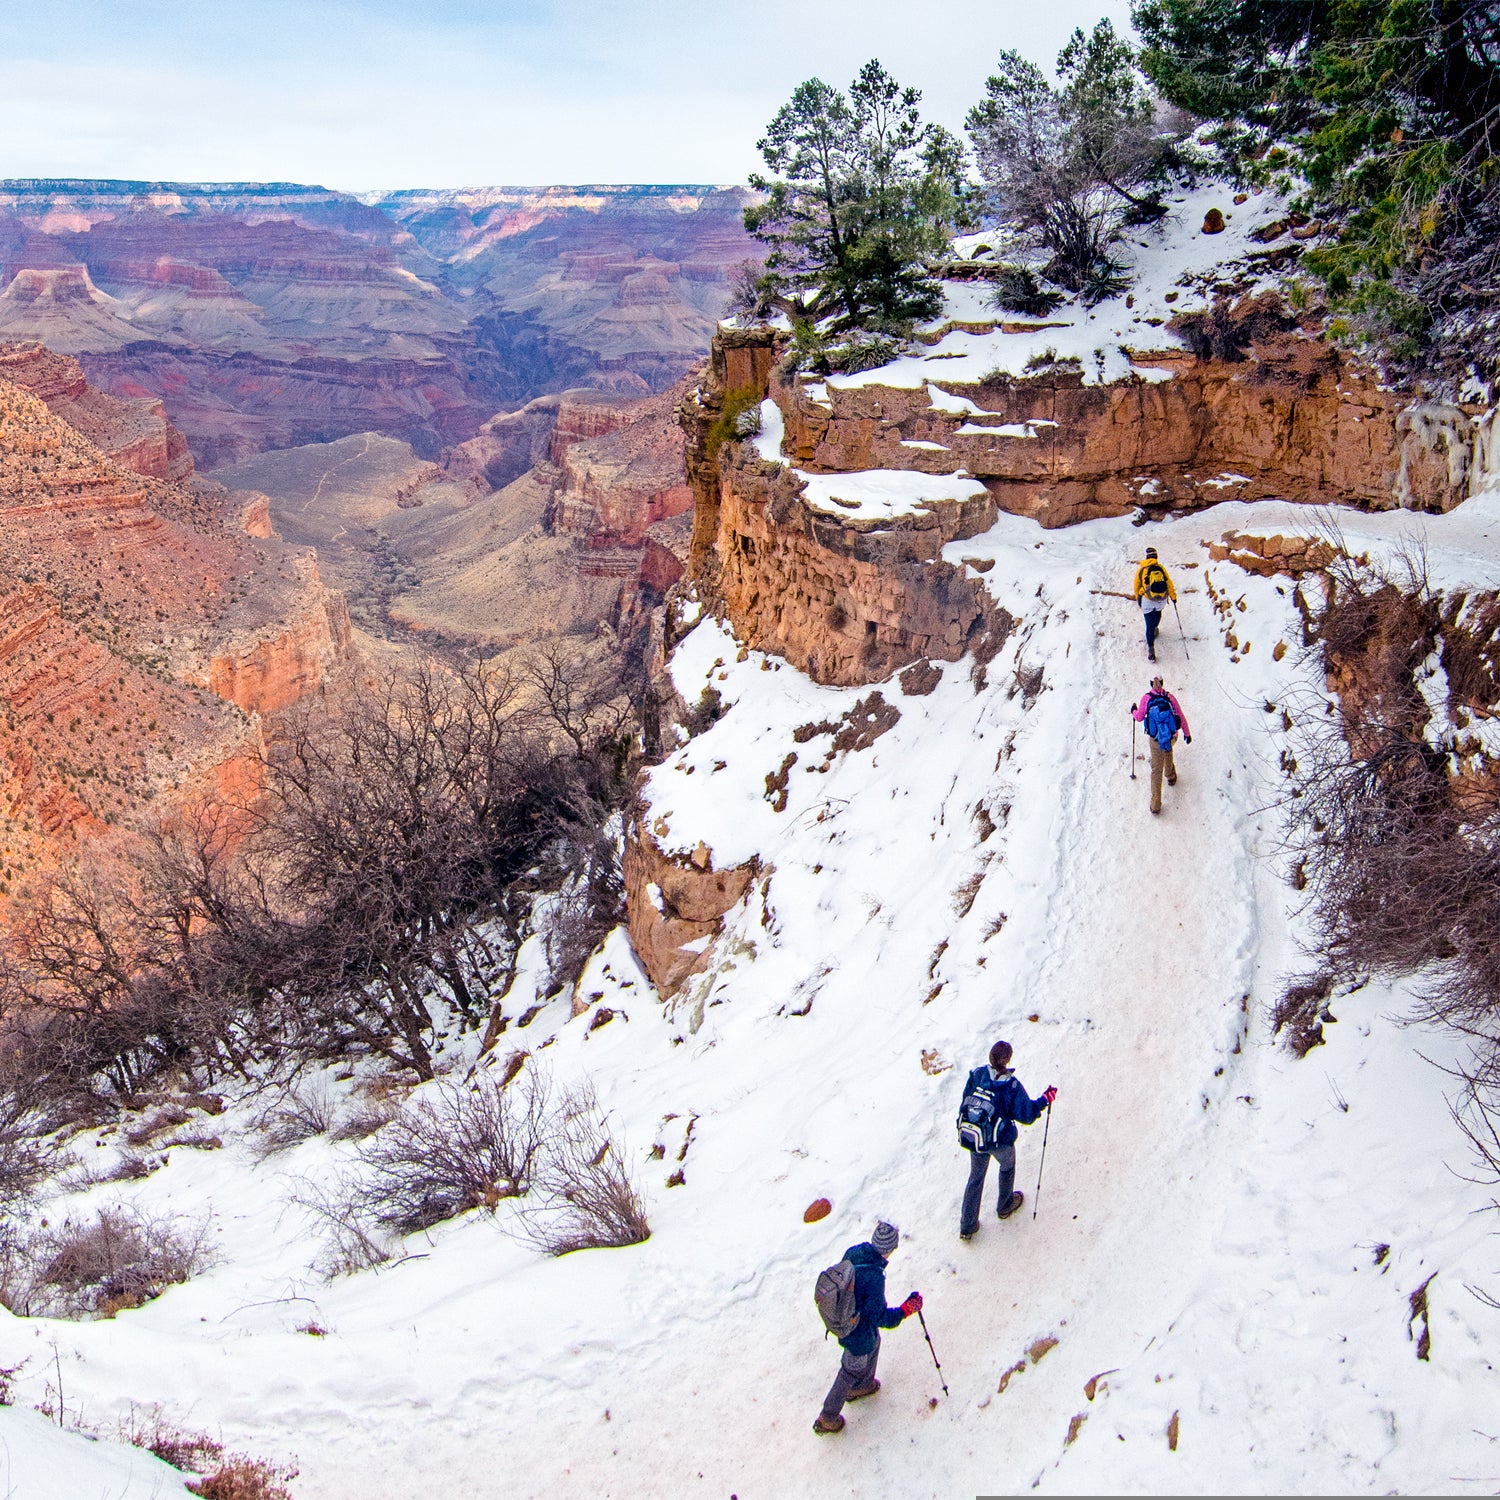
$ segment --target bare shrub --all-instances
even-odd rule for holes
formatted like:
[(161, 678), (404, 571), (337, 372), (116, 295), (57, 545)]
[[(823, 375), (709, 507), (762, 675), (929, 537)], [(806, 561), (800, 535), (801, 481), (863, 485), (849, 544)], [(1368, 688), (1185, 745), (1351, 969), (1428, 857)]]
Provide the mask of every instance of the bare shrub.
[(1302, 980), (1289, 980), (1281, 996), (1272, 1008), (1270, 1017), (1274, 1034), (1284, 1035), (1287, 1045), (1299, 1058), (1324, 1041), (1323, 1022), (1327, 1001), (1334, 983), (1330, 974)]
[(169, 1138), (163, 1145), (163, 1149), (179, 1148), (211, 1151), (223, 1148), (223, 1137), (204, 1130), (193, 1130), (180, 1133)]
[(505, 1086), (483, 1071), (467, 1082), (441, 1082), (423, 1099), (410, 1103), (359, 1152), (371, 1175), (365, 1191), (367, 1205), (379, 1223), (402, 1234), (424, 1229), (475, 1207), (495, 1208), (501, 1200), (527, 1193), (543, 1146), (546, 1111), (546, 1087), (532, 1072), (527, 1071)]
[(275, 1464), (241, 1455), (231, 1455), (212, 1473), (201, 1479), (188, 1481), (185, 1487), (203, 1500), (292, 1500), (291, 1492), (285, 1485), (299, 1473), (295, 1467)]
[(297, 1468), (239, 1454), (227, 1454), (222, 1443), (204, 1433), (181, 1428), (167, 1418), (159, 1404), (143, 1412), (132, 1409), (130, 1416), (117, 1426), (119, 1440), (152, 1453), (168, 1465), (184, 1473), (202, 1477), (186, 1481), (185, 1488), (206, 1500), (293, 1500), (286, 1484), (297, 1475)]
[[(539, 897), (567, 889), (577, 898), (558, 956), (564, 982), (621, 906), (617, 814), (628, 798), (635, 743), (633, 703), (618, 661), (550, 649), (519, 667), (425, 665), (288, 716), (271, 751), (264, 793), (251, 808), (198, 809), (91, 850), (20, 900), (0, 971), (0, 1099), (57, 1109), (70, 1118), (97, 1121), (163, 1082), (199, 1089), (226, 1075), (245, 1081), (310, 1062), (376, 1055), (423, 1080), (434, 1077), (433, 1049), (440, 1034), (484, 1027), (510, 982)], [(287, 1144), (306, 1124), (294, 1106), (269, 1131), (269, 1145)]]
[(74, 1158), (71, 1167), (60, 1178), (61, 1185), (69, 1192), (79, 1191), (92, 1186), (116, 1182), (142, 1180), (164, 1165), (166, 1158), (162, 1155), (148, 1157), (137, 1151), (125, 1150), (115, 1155), (100, 1152), (94, 1160)]
[(330, 1092), (320, 1085), (291, 1087), (273, 1104), (263, 1111), (251, 1124), (260, 1138), (254, 1150), (260, 1161), (318, 1136), (330, 1134), (334, 1127), (336, 1105)]
[(588, 1248), (621, 1247), (644, 1242), (651, 1235), (645, 1207), (623, 1155), (609, 1133), (608, 1124), (591, 1085), (583, 1084), (564, 1095), (554, 1116), (536, 1182), (537, 1204), (527, 1207), (519, 1218), (522, 1234), (538, 1248), (555, 1257)]
[(364, 1140), (387, 1125), (396, 1116), (397, 1106), (387, 1101), (371, 1100), (357, 1105), (337, 1118), (328, 1133), (331, 1140), (341, 1142)]
[(159, 1135), (168, 1130), (187, 1123), (191, 1117), (191, 1111), (180, 1105), (171, 1105), (152, 1111), (141, 1120), (123, 1132), (124, 1138), (131, 1146), (142, 1146), (150, 1143)]
[(392, 1251), (366, 1206), (363, 1185), (348, 1177), (341, 1177), (331, 1184), (322, 1184), (306, 1179), (300, 1181), (289, 1196), (292, 1204), (304, 1211), (324, 1235), (324, 1246), (313, 1267), (327, 1279), (371, 1269), (388, 1261)]
[(123, 1310), (138, 1307), (160, 1295), (167, 1286), (183, 1282), (213, 1262), (208, 1223), (153, 1216), (132, 1207), (101, 1208), (92, 1220), (66, 1219), (61, 1225), (41, 1227), (14, 1240), (0, 1270), (0, 1301), (20, 1316), (110, 1317)]
[(159, 1403), (143, 1411), (132, 1406), (129, 1416), (118, 1424), (117, 1435), (121, 1441), (153, 1454), (171, 1467), (187, 1473), (203, 1473), (223, 1456), (223, 1445), (205, 1434), (188, 1431), (169, 1420)]
[(1292, 754), (1282, 757), (1293, 783), (1284, 805), (1288, 815), (1286, 842), (1311, 921), (1317, 973), (1289, 983), (1271, 1018), (1300, 1054), (1318, 1043), (1326, 998), (1337, 984), (1355, 984), (1372, 975), (1395, 977), (1439, 966), (1432, 1002), (1456, 1015), (1465, 1007), (1458, 992), (1492, 968), (1494, 985), (1480, 1007), (1500, 1005), (1500, 936), (1490, 919), (1500, 845), (1484, 823), (1456, 806), (1449, 770), (1449, 747), (1429, 741), (1430, 712), (1413, 676), (1433, 648), (1442, 611), (1428, 580), (1425, 554), (1416, 544), (1401, 549), (1393, 565), (1379, 568), (1351, 555), (1335, 527), (1321, 601), (1309, 610), (1308, 635), (1321, 646), (1330, 681), (1340, 691), (1339, 708), (1311, 702), (1299, 709)]
[(56, 1163), (56, 1153), (31, 1135), (21, 1124), (0, 1126), (0, 1218), (27, 1203), (37, 1187), (52, 1171)]

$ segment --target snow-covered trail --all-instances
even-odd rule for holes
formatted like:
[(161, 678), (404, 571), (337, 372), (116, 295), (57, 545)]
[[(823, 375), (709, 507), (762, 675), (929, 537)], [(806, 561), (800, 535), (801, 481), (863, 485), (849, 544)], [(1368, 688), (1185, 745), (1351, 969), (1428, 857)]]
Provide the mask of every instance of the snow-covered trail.
[[(40, 1357), (58, 1337), (71, 1388), (95, 1415), (152, 1400), (247, 1449), (300, 1459), (299, 1500), (675, 1495), (949, 1497), (1025, 1489), (1165, 1492), (1407, 1489), (1500, 1470), (1477, 1410), (1494, 1383), (1485, 1355), (1498, 1321), (1463, 1286), (1494, 1284), (1483, 1189), (1454, 1185), (1465, 1160), (1436, 1068), (1453, 1044), (1400, 1031), (1380, 1015), (1405, 1003), (1390, 993), (1341, 1002), (1329, 1047), (1297, 1063), (1268, 1037), (1264, 1009), (1296, 957), (1274, 849), (1280, 715), (1264, 708), (1316, 683), (1286, 584), (1214, 565), (1218, 585), (1245, 599), (1237, 662), (1213, 625), (1199, 543), (1231, 526), (1289, 529), (1310, 519), (1292, 506), (1229, 507), (1136, 532), (1121, 520), (1048, 533), (1010, 516), (948, 554), (994, 564), (978, 576), (1020, 623), (977, 692), (968, 660), (947, 665), (929, 696), (880, 685), (901, 718), (868, 748), (827, 756), (828, 734), (793, 731), (838, 721), (870, 690), (822, 688), (705, 620), (679, 646), (672, 669), (688, 701), (713, 684), (727, 712), (653, 771), (646, 797), (668, 848), (710, 847), (719, 867), (759, 858), (761, 874), (712, 947), (708, 970), (667, 1008), (647, 989), (620, 933), (593, 960), (580, 988), (615, 1019), (565, 1023), (565, 998), (514, 1039), (559, 1080), (588, 1075), (623, 1128), (647, 1193), (654, 1235), (632, 1249), (540, 1259), (476, 1212), (410, 1241), (403, 1262), (325, 1284), (309, 1268), (320, 1246), (284, 1200), (300, 1177), (351, 1168), (350, 1148), (319, 1139), (256, 1168), (244, 1147), (174, 1155), (153, 1177), (65, 1198), (60, 1212), (118, 1199), (219, 1217), (227, 1262), (146, 1307), (103, 1324), (0, 1323), (7, 1350)], [(810, 1303), (814, 1276), (881, 1215), (901, 1223), (891, 1300), (918, 1286), (952, 1395), (944, 1399), (918, 1326), (885, 1335), (879, 1397), (852, 1407), (842, 1436), (818, 1439), (810, 1427), (838, 1360)], [(960, 1081), (999, 1035), (1015, 1044), (1017, 1073), (1032, 1092), (1059, 1084), (1039, 1213), (996, 1223), (992, 1174), (979, 1236), (957, 1240), (965, 1162), (952, 1133)], [(1122, 590), (1147, 534), (1175, 572), (1192, 661), (1168, 618), (1159, 666), (1195, 728), (1160, 818), (1150, 817), (1144, 754), (1131, 781), (1129, 709), (1149, 680), (1138, 610), (1100, 590)], [(1425, 523), (1438, 565), (1500, 582), (1487, 527), (1500, 539), (1500, 499)], [(1433, 1271), (1434, 1362), (1415, 1361), (1406, 1299)], [(1413, 517), (1346, 518), (1360, 547), (1401, 536)], [(1044, 1129), (1023, 1131), (1016, 1184), (1032, 1196)], [(795, 747), (783, 810), (766, 786)], [(825, 1195), (833, 1216), (809, 1227), (801, 1211)]]
[[(885, 1335), (881, 1399), (850, 1410), (850, 1427), (838, 1441), (816, 1440), (809, 1427), (838, 1355), (809, 1335), (806, 1282), (844, 1240), (802, 1230), (750, 1274), (749, 1286), (712, 1317), (657, 1331), (651, 1365), (681, 1370), (692, 1391), (686, 1406), (608, 1375), (591, 1400), (610, 1407), (609, 1455), (585, 1425), (570, 1448), (568, 1479), (617, 1494), (697, 1484), (739, 1494), (958, 1494), (1027, 1483), (1060, 1455), (1086, 1380), (1136, 1354), (1177, 1310), (1182, 1262), (1194, 1260), (1215, 1221), (1206, 1193), (1217, 1143), (1204, 1115), (1222, 1104), (1248, 1022), (1256, 925), (1254, 854), (1243, 827), (1255, 784), (1242, 757), (1259, 730), (1250, 706), (1234, 700), (1224, 652), (1204, 629), (1192, 663), (1175, 637), (1160, 648), (1161, 668), (1198, 730), (1192, 747), (1179, 745), (1179, 780), (1160, 819), (1149, 816), (1145, 753), (1129, 779), (1129, 710), (1149, 679), (1138, 610), (1094, 590), (1118, 589), (1129, 560), (1099, 537), (1050, 540), (1048, 622), (1019, 646), (1022, 664), (1043, 650), (1048, 681), (1012, 779), (1023, 789), (1010, 816), (1008, 856), (1015, 882), (1007, 928), (1017, 936), (999, 971), (959, 971), (954, 980), (953, 1070), (938, 1081), (896, 1155), (855, 1165), (871, 1206), (899, 1218), (908, 1238), (890, 1271), (892, 1299), (921, 1286), (953, 1398), (928, 1406), (939, 1387), (915, 1324)], [(1061, 1089), (1039, 1216), (995, 1222), (991, 1173), (979, 1237), (964, 1245), (955, 1233), (965, 1163), (952, 1138), (958, 1081), (1001, 1033), (1017, 1046), (1017, 1071), (1033, 1093), (1055, 1080)], [(1044, 1127), (1023, 1132), (1017, 1183), (1032, 1198)], [(905, 914), (927, 949), (949, 926)], [(1199, 583), (1183, 622), (1208, 611)], [(1034, 1365), (1024, 1352), (1046, 1338), (1058, 1342)], [(1020, 1360), (1027, 1368), (998, 1395), (1000, 1377)], [(705, 1340), (725, 1361), (703, 1367)], [(1006, 697), (1002, 675), (986, 693)]]

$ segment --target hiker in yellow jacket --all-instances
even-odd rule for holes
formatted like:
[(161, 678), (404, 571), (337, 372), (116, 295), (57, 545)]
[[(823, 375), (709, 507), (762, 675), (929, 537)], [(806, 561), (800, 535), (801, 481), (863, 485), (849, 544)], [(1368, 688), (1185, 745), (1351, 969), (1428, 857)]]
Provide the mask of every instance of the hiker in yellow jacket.
[(1155, 547), (1146, 547), (1144, 559), (1138, 564), (1133, 587), (1133, 596), (1139, 603), (1144, 616), (1146, 645), (1149, 661), (1156, 661), (1154, 645), (1164, 607), (1169, 600), (1175, 604), (1177, 597), (1174, 585), (1166, 569), (1160, 562)]

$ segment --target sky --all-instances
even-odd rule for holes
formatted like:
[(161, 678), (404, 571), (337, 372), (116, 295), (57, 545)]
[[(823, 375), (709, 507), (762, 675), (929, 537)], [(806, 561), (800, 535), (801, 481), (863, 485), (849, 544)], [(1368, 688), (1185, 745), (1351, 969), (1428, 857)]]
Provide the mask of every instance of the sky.
[(0, 38), (0, 177), (97, 177), (192, 181), (290, 181), (362, 192), (381, 188), (627, 182), (740, 182), (759, 164), (754, 142), (797, 83), (814, 75), (842, 87), (871, 56), (924, 95), (925, 116), (958, 130), (1001, 48), (1011, 47), (1049, 67), (1074, 26), (1090, 27), (1102, 15), (1127, 26), (1129, 0), (847, 0), (487, 0), (24, 0), (6, 0)]

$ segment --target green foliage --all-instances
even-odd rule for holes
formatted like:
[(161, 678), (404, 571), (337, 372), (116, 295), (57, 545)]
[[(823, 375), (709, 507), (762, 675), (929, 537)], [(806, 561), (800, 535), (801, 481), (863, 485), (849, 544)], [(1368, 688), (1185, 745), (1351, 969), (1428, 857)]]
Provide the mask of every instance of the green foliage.
[(709, 425), (705, 438), (706, 455), (712, 462), (725, 442), (733, 440), (742, 435), (738, 426), (742, 416), (758, 407), (763, 398), (757, 386), (748, 385), (725, 392), (721, 412)]
[[(1230, 168), (1248, 181), (1273, 181), (1302, 193), (1306, 207), (1333, 221), (1328, 237), (1305, 257), (1304, 264), (1324, 281), (1345, 331), (1370, 343), (1399, 365), (1427, 352), (1450, 363), (1465, 342), (1454, 331), (1480, 329), (1500, 299), (1496, 239), (1500, 224), (1500, 178), (1495, 153), (1500, 134), (1500, 7), (1466, 0), (1324, 0), (1294, 5), (1272, 0), (1137, 0), (1134, 19), (1145, 41), (1144, 68), (1167, 98), (1217, 123), (1217, 145)], [(1479, 331), (1473, 351), (1494, 375), (1500, 350), (1495, 333)]]
[(895, 358), (900, 351), (901, 344), (891, 336), (857, 329), (847, 330), (840, 336), (827, 333), (808, 320), (794, 322), (792, 344), (783, 363), (788, 372), (801, 370), (819, 374), (856, 372), (880, 367)]
[(972, 193), (966, 184), (963, 147), (948, 131), (920, 121), (918, 90), (900, 87), (876, 61), (866, 64), (845, 94), (815, 78), (802, 83), (776, 115), (758, 146), (772, 176), (752, 176), (751, 185), (766, 196), (744, 212), (746, 228), (769, 248), (760, 289), (761, 300), (800, 320), (818, 321), (837, 314), (840, 326), (896, 330), (939, 311), (942, 298), (926, 264), (945, 250), (951, 232), (972, 222)]
[(1109, 281), (1110, 249), (1126, 223), (1150, 221), (1164, 213), (1161, 190), (1188, 163), (1181, 146), (1182, 130), (1157, 119), (1157, 108), (1136, 66), (1134, 50), (1104, 19), (1089, 34), (1077, 29), (1058, 57), (1056, 85), (1034, 64), (1013, 50), (1001, 51), (995, 73), (986, 82), (986, 98), (969, 113), (967, 124), (992, 210), (1051, 256), (1044, 271), (1049, 278), (1074, 292)]
[(1085, 276), (1079, 289), (1080, 299), (1087, 305), (1092, 306), (1103, 300), (1123, 294), (1131, 286), (1128, 268), (1122, 263), (1106, 257), (1095, 261)]
[(869, 336), (849, 338), (828, 350), (827, 359), (830, 369), (843, 373), (854, 373), (883, 366), (895, 358), (899, 351), (898, 341), (885, 335), (875, 334)]
[(1044, 284), (1043, 280), (1026, 267), (1004, 266), (995, 278), (992, 303), (999, 310), (1012, 311), (1035, 317), (1041, 317), (1054, 310), (1066, 298), (1063, 293)]
[(1081, 369), (1081, 360), (1076, 356), (1059, 357), (1054, 347), (1048, 347), (1032, 355), (1027, 361), (1024, 367), (1025, 373), (1029, 375), (1043, 374), (1060, 370), (1074, 370)]

